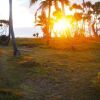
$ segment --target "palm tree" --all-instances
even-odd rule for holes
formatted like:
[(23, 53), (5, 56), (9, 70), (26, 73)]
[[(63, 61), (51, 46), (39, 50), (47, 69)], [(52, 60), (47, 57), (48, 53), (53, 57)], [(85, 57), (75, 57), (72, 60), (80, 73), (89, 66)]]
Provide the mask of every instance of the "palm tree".
[(64, 4), (64, 0), (61, 0), (62, 10), (63, 15), (65, 16), (65, 9)]
[[(74, 3), (70, 8), (72, 11), (74, 9), (75, 10), (74, 17), (76, 26), (74, 27), (76, 28), (75, 35), (73, 36), (78, 37), (79, 36), (79, 28), (78, 25), (79, 27), (78, 23), (82, 20), (82, 14), (83, 16), (82, 10), (83, 10), (81, 6), (81, 5)], [(82, 32), (80, 35), (83, 36), (85, 35), (83, 34)], [(80, 9), (81, 12), (79, 12)]]
[(58, 10), (59, 9), (58, 5), (58, 1), (56, 0), (54, 0), (54, 5), (56, 10)]
[[(41, 14), (42, 16), (39, 16), (39, 20), (40, 20), (44, 17), (44, 19), (47, 19), (46, 22), (40, 22), (41, 24), (40, 26), (44, 26), (45, 23), (45, 27), (42, 29), (44, 33), (47, 32), (46, 35), (47, 33), (47, 40), (49, 45), (51, 34), (51, 11), (52, 1), (54, 0), (44, 0), (46, 1), (41, 1), (40, 7), (38, 8), (35, 14), (35, 21), (37, 17), (37, 14), (38, 10), (42, 9), (41, 12), (42, 10)], [(48, 8), (48, 16), (47, 18), (45, 14), (44, 16), (44, 13), (45, 8)], [(39, 0), (31, 0), (31, 4), (35, 3), (35, 2)], [(45, 30), (46, 28), (46, 32)], [(42, 15), (42, 14), (43, 14), (43, 15)], [(39, 23), (39, 22), (38, 22), (38, 23)]]
[[(38, 8), (35, 15), (35, 19), (36, 19), (37, 13), (37, 11), (44, 8), (44, 9), (47, 8), (48, 8), (48, 19), (47, 17), (48, 21), (48, 29), (49, 35), (48, 39), (50, 39), (51, 35), (51, 7), (53, 2), (56, 10), (56, 11), (60, 11), (61, 12), (58, 5), (58, 1), (60, 1), (62, 4), (62, 9), (63, 15), (65, 15), (64, 12), (65, 12), (64, 8), (64, 4), (68, 4), (70, 2), (67, 0), (43, 0), (45, 1), (41, 1), (41, 6), (40, 4), (39, 10)], [(39, 0), (34, 0), (30, 3), (35, 3), (33, 2), (37, 1)]]
[(91, 36), (91, 27), (90, 29), (91, 23), (91, 19), (92, 17), (91, 16), (92, 12), (91, 7), (92, 9), (92, 5), (90, 1), (84, 3), (84, 7), (87, 8), (86, 11), (86, 13), (84, 17), (85, 17), (84, 20), (84, 21), (87, 20), (88, 24), (88, 28), (90, 36)]
[(40, 16), (38, 16), (38, 20), (36, 22), (36, 26), (41, 26), (42, 28), (43, 34), (44, 32), (44, 37), (47, 38), (48, 38), (49, 33), (48, 24), (48, 20), (46, 14), (44, 10), (43, 9)]
[[(96, 1), (94, 5), (92, 5), (93, 13), (95, 17), (94, 19), (94, 23), (92, 25), (92, 29), (96, 38), (98, 36), (97, 29), (97, 25), (96, 21), (98, 18), (100, 14), (100, 2), (98, 1), (97, 3)], [(94, 26), (94, 25), (96, 25), (96, 30)]]
[(62, 8), (62, 13), (64, 17), (65, 15), (65, 5), (69, 5), (69, 0), (52, 0), (54, 3), (55, 8), (58, 12), (60, 9), (58, 5), (58, 2), (61, 2)]
[(65, 17), (65, 4), (68, 5), (69, 4), (69, 0), (58, 0), (61, 2), (62, 8), (62, 12)]
[(31, 0), (30, 3), (30, 5), (34, 4), (36, 2), (40, 0)]
[[(31, 0), (30, 2), (30, 6), (33, 6), (31, 5), (38, 1), (40, 0)], [(35, 20), (36, 22), (37, 11), (40, 9), (38, 9), (35, 14)]]
[(39, 8), (36, 10), (35, 15), (35, 23), (37, 20), (38, 15), (37, 17), (37, 15), (39, 10), (41, 10), (41, 15), (42, 13), (45, 9), (47, 6), (47, 2), (45, 1), (41, 1)]
[(75, 3), (71, 6), (71, 10), (75, 9), (75, 12), (77, 12), (77, 10), (82, 10), (82, 9), (81, 5), (79, 5)]
[(83, 0), (82, 7), (83, 5), (83, 10), (82, 8), (83, 12), (83, 22), (82, 26), (85, 33), (85, 22), (84, 18), (85, 8), (85, 0)]
[(11, 35), (12, 39), (13, 48), (14, 52), (13, 51), (14, 56), (19, 56), (20, 54), (20, 53), (17, 47), (15, 37), (13, 28), (13, 24), (12, 11), (12, 0), (9, 0), (9, 31)]
[(75, 20), (76, 24), (75, 28), (76, 27), (75, 37), (79, 37), (79, 36), (83, 37), (84, 35), (84, 33), (82, 32), (80, 32), (81, 27), (80, 29), (79, 25), (80, 26), (79, 22), (82, 20), (82, 16), (83, 14), (79, 12), (75, 12), (74, 15)]
[[(41, 5), (40, 6), (37, 10), (35, 15), (37, 15), (37, 11), (43, 8), (46, 8), (48, 5), (48, 19), (50, 19), (51, 9), (52, 1), (54, 0), (43, 0), (45, 1), (41, 1)], [(37, 1), (40, 1), (38, 0), (31, 0), (30, 4), (32, 5), (33, 4)]]

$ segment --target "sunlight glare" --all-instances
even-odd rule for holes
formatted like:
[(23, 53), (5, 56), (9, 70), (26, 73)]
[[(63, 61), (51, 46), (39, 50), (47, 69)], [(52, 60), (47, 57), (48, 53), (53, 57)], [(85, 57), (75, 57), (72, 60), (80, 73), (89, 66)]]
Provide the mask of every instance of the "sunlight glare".
[(60, 19), (56, 22), (55, 23), (53, 27), (53, 31), (57, 33), (58, 36), (59, 34), (59, 37), (64, 34), (71, 28), (71, 23), (65, 18), (61, 18), (63, 19)]

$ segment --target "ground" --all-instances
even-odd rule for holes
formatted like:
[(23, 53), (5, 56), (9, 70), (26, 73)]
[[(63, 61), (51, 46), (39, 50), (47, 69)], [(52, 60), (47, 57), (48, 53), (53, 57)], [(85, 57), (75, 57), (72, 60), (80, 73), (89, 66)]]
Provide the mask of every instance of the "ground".
[[(0, 49), (0, 100), (100, 100), (100, 95), (99, 91), (97, 91), (93, 84), (93, 81), (97, 75), (100, 71), (100, 42), (88, 41), (84, 42), (83, 40), (81, 43), (74, 43), (72, 42), (69, 47), (68, 45), (70, 44), (66, 43), (66, 48), (60, 48), (59, 44), (57, 44), (53, 47), (54, 46), (48, 46), (45, 44), (37, 43), (37, 44), (33, 41), (31, 45), (26, 45), (25, 39), (23, 43), (22, 40), (17, 40), (19, 41), (18, 45), (21, 52), (21, 56), (19, 57), (13, 57), (12, 54), (12, 48), (11, 46), (5, 47), (1, 46)], [(27, 44), (28, 44), (29, 40), (27, 40)]]

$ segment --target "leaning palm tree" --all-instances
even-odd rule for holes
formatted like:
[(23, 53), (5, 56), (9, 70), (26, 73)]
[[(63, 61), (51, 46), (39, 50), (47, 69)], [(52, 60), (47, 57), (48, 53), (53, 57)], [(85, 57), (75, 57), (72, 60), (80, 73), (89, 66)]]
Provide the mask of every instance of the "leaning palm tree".
[[(40, 0), (30, 0), (30, 6), (33, 6), (31, 5), (38, 1)], [(36, 21), (37, 11), (40, 9), (38, 9), (35, 14), (35, 19)]]
[[(48, 19), (50, 19), (51, 9), (52, 1), (54, 0), (45, 0), (43, 1), (41, 0), (41, 2), (40, 6), (37, 10), (35, 14), (35, 18), (37, 15), (37, 11), (43, 8), (49, 7), (48, 8)], [(40, 1), (38, 0), (31, 0), (30, 4), (32, 5), (33, 4), (37, 1)]]
[(37, 17), (37, 15), (39, 10), (41, 10), (41, 15), (43, 11), (44, 13), (44, 11), (47, 6), (47, 2), (46, 1), (42, 1), (40, 4), (39, 8), (36, 10), (35, 15), (35, 24), (37, 20), (38, 15)]
[[(47, 16), (48, 24), (48, 29), (47, 27), (48, 31), (48, 43), (49, 43), (51, 35), (51, 28), (49, 27), (51, 27), (50, 23), (52, 22), (50, 22), (51, 16), (51, 11), (52, 1), (54, 0), (43, 0), (45, 1), (41, 1), (40, 7), (38, 8), (35, 14), (35, 21), (37, 16), (37, 11), (41, 9), (42, 9), (42, 11), (46, 8), (48, 8), (48, 18)], [(34, 4), (36, 1), (40, 1), (38, 0), (31, 0), (31, 4)]]
[(14, 56), (19, 56), (20, 54), (20, 53), (17, 47), (15, 37), (13, 28), (13, 24), (12, 11), (12, 0), (9, 0), (9, 34), (10, 32), (12, 39), (13, 49), (14, 53), (13, 51)]
[(44, 10), (42, 10), (42, 12), (40, 16), (38, 16), (38, 20), (36, 22), (36, 26), (41, 26), (42, 30), (44, 34), (44, 38), (45, 38), (48, 45), (49, 41), (49, 34), (50, 36), (49, 32), (48, 21), (46, 14)]

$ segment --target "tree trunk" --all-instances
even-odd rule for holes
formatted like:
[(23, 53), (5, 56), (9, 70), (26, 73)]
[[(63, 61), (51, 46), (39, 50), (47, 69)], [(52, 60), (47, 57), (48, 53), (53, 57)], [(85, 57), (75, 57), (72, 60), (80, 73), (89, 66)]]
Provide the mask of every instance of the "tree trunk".
[(87, 22), (89, 23), (88, 27), (90, 38), (92, 36), (91, 33), (91, 19)]
[(7, 37), (7, 41), (6, 45), (8, 46), (10, 41), (10, 31), (9, 34)]
[(12, 39), (13, 51), (14, 56), (19, 56), (20, 54), (19, 50), (17, 48), (15, 37), (13, 28), (13, 24), (12, 13), (12, 0), (9, 0), (9, 34), (11, 35)]
[(61, 0), (62, 10), (63, 16), (65, 16), (65, 11), (64, 4), (64, 0)]
[(95, 21), (92, 25), (92, 29), (95, 37), (98, 37), (98, 34), (96, 33), (94, 25), (95, 25)]
[(51, 11), (51, 0), (48, 1), (49, 3), (48, 7), (49, 5), (48, 10), (48, 31), (49, 29), (48, 33), (49, 31), (47, 39), (47, 44), (49, 44), (51, 35), (50, 23)]
[(54, 4), (56, 11), (59, 9), (58, 5), (58, 1), (56, 0), (54, 0)]
[[(97, 24), (96, 22), (96, 32), (98, 36), (98, 31)], [(98, 19), (96, 14), (96, 21)]]

